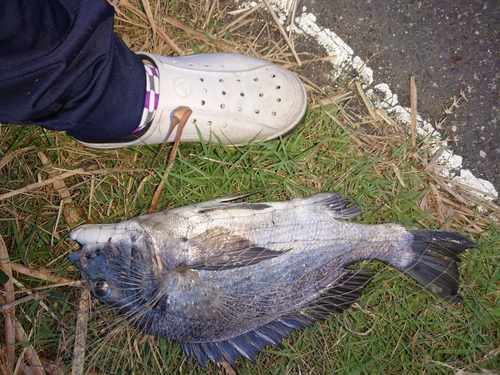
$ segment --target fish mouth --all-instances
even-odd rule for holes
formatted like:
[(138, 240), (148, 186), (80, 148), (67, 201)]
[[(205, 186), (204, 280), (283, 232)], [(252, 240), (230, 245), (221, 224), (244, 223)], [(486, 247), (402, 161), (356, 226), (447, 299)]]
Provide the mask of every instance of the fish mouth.
[(82, 255), (82, 250), (78, 250), (73, 252), (68, 255), (68, 259), (76, 266), (80, 269), (82, 268), (82, 264), (81, 257), (83, 254)]

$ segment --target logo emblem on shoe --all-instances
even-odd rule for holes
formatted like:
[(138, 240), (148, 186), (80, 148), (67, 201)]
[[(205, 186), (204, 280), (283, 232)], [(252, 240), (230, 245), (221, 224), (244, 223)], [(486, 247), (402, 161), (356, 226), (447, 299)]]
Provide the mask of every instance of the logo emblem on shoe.
[(183, 78), (179, 78), (175, 79), (174, 84), (175, 91), (179, 96), (184, 97), (189, 96), (192, 92), (193, 91), (191, 83), (187, 80)]

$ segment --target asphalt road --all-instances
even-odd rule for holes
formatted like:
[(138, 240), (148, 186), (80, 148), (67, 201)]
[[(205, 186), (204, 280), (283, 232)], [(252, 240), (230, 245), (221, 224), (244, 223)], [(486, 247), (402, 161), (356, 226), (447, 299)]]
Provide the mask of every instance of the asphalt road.
[(472, 87), (472, 91), (454, 108), (445, 121), (443, 131), (455, 153), (463, 156), (463, 167), (470, 170), (477, 177), (490, 181), (496, 190), (500, 191), (500, 24), (500, 0), (489, 0), (474, 2), (459, 0), (437, 0), (429, 1), (399, 0), (301, 0), (298, 5), (298, 10), (305, 9), (316, 16), (316, 22), (319, 26), (330, 29), (352, 48), (355, 54), (363, 59), (373, 71), (374, 82), (387, 83), (393, 93), (397, 94), (401, 105), (409, 107), (409, 77), (415, 76), (418, 92), (418, 109), (421, 116), (432, 123), (441, 118), (446, 107), (468, 87)]

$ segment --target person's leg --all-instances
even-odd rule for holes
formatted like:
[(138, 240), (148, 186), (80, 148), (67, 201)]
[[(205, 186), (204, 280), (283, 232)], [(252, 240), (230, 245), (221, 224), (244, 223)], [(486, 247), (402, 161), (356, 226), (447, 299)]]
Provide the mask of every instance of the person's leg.
[(8, 0), (0, 2), (0, 79), (0, 122), (16, 124), (37, 124), (50, 129), (63, 130), (76, 137), (106, 140), (119, 138), (129, 135), (139, 126), (143, 112), (146, 82), (145, 68), (140, 58), (127, 47), (113, 31), (113, 8), (104, 0), (40, 1)]
[[(244, 144), (253, 140), (262, 141), (274, 139), (290, 132), (301, 122), (307, 107), (307, 98), (304, 86), (297, 76), (283, 68), (263, 60), (242, 55), (226, 54), (205, 54), (182, 57), (167, 57), (142, 53), (135, 55), (113, 31), (113, 8), (103, 0), (46, 0), (42, 1), (8, 0), (0, 3), (0, 122), (15, 124), (37, 124), (47, 128), (66, 131), (78, 141), (90, 147), (107, 148), (163, 143), (171, 130), (173, 117), (179, 107), (188, 107), (193, 111), (179, 141), (198, 142), (200, 133), (205, 142), (214, 135), (227, 144)], [(167, 140), (174, 141), (174, 134)]]

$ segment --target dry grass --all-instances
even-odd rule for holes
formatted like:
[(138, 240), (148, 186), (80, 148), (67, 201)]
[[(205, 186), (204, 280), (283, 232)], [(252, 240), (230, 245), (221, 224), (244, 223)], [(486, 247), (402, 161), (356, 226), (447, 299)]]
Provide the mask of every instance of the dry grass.
[[(500, 332), (498, 250), (500, 243), (497, 206), (478, 201), (465, 187), (454, 185), (436, 175), (428, 140), (418, 140), (413, 148), (409, 131), (378, 109), (373, 108), (355, 82), (348, 76), (334, 88), (314, 84), (318, 77), (302, 76), (309, 90), (310, 110), (300, 130), (283, 140), (233, 149), (200, 145), (181, 145), (180, 155), (167, 179), (159, 209), (206, 200), (220, 195), (266, 187), (266, 199), (282, 199), (324, 190), (336, 190), (353, 198), (367, 212), (362, 221), (369, 223), (388, 221), (463, 232), (479, 241), (484, 250), (466, 254), (463, 267), (465, 304), (457, 307), (440, 302), (406, 278), (380, 265), (381, 274), (350, 313), (291, 336), (280, 350), (271, 348), (253, 364), (242, 361), (239, 371), (246, 374), (301, 373), (452, 373), (495, 368), (499, 363)], [(63, 134), (30, 127), (0, 126), (0, 179), (0, 235), (5, 241), (2, 268), (11, 278), (4, 285), (2, 330), (7, 345), (0, 372), (13, 368), (19, 373), (202, 373), (194, 361), (184, 357), (178, 344), (138, 334), (125, 325), (109, 310), (93, 300), (87, 308), (78, 300), (82, 290), (72, 285), (81, 277), (65, 256), (76, 247), (64, 240), (69, 230), (82, 223), (114, 222), (146, 212), (166, 167), (167, 152), (153, 165), (159, 146), (107, 151), (88, 150)], [(117, 32), (132, 49), (168, 55), (177, 55), (221, 51), (253, 55), (281, 64), (301, 75), (311, 63), (327, 69), (329, 59), (293, 48), (294, 38), (286, 42), (264, 5), (231, 15), (237, 8), (231, 1), (121, 1), (115, 2)], [(75, 330), (77, 315), (89, 321), (83, 332)], [(218, 371), (211, 364), (207, 371)], [(234, 370), (221, 368), (223, 374)]]

